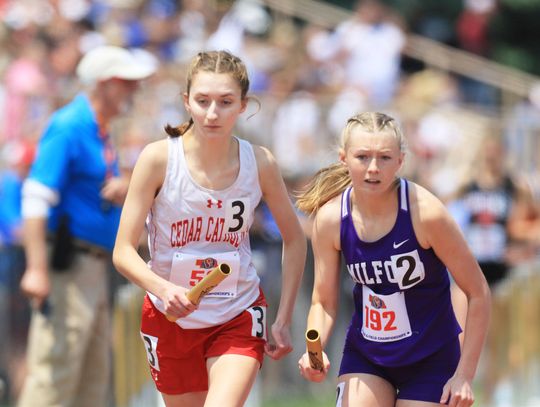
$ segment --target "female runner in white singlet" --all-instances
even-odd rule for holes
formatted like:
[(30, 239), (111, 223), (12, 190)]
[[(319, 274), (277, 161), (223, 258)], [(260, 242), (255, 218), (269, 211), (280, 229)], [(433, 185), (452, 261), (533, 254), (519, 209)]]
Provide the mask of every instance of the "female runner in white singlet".
[[(146, 145), (135, 167), (122, 215), (113, 258), (118, 271), (147, 291), (142, 313), (141, 334), (154, 380), (168, 407), (191, 406), (243, 406), (265, 355), (278, 360), (293, 350), (289, 330), (294, 304), (304, 267), (306, 251), (306, 241), (274, 158), (268, 150), (233, 136), (232, 132), (239, 115), (247, 108), (249, 81), (245, 65), (235, 56), (223, 51), (199, 52), (189, 67), (184, 105), (190, 116), (190, 121), (177, 127), (165, 126), (169, 137)], [(261, 199), (265, 200), (275, 219), (283, 239), (282, 295), (275, 321), (271, 328), (272, 344), (266, 341), (266, 302), (259, 285), (259, 278), (252, 264), (249, 235), (255, 209)], [(186, 292), (220, 262), (231, 265), (230, 275), (195, 306), (186, 298)], [(137, 252), (138, 243), (146, 220), (151, 260), (147, 265)], [(168, 320), (166, 316), (177, 318), (175, 323)]]

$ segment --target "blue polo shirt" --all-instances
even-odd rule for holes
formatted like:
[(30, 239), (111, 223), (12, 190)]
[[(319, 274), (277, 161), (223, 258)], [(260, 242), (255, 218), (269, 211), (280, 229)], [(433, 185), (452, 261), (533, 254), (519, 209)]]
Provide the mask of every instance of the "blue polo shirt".
[(81, 93), (68, 104), (57, 111), (52, 115), (39, 143), (36, 157), (28, 177), (58, 192), (60, 197), (60, 203), (51, 209), (48, 225), (49, 231), (55, 231), (61, 215), (67, 215), (70, 221), (70, 231), (74, 237), (109, 250), (113, 248), (120, 216), (121, 207), (103, 202), (100, 194), (107, 172), (118, 176), (119, 172), (117, 159), (108, 164), (105, 159), (105, 144), (99, 133), (98, 125), (87, 96)]
[(0, 174), (0, 246), (5, 245), (17, 244), (18, 241), (14, 233), (15, 230), (21, 226), (22, 219), (21, 214), (21, 201), (22, 179), (13, 171), (7, 170)]

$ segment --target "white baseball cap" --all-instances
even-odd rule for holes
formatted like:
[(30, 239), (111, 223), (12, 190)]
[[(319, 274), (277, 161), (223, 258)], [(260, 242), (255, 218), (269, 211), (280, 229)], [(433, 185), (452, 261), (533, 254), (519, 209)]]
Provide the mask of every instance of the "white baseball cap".
[(93, 83), (114, 78), (129, 80), (139, 80), (147, 78), (155, 72), (157, 68), (157, 60), (148, 52), (143, 50), (131, 51), (121, 47), (108, 45), (102, 45), (92, 49), (85, 54), (80, 61), (77, 67), (76, 72), (81, 81), (85, 83)]

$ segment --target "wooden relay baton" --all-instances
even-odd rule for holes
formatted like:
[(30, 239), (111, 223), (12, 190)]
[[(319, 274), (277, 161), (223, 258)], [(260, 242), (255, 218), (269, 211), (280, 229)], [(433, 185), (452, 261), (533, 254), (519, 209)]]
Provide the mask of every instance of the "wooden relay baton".
[(316, 370), (323, 371), (324, 367), (323, 358), (323, 354), (320, 336), (318, 331), (315, 329), (308, 329), (306, 332), (306, 338), (307, 350), (309, 358), (311, 368)]
[[(209, 293), (211, 291), (222, 281), (230, 274), (231, 270), (230, 266), (225, 263), (221, 263), (210, 271), (207, 275), (192, 288), (186, 293), (186, 296), (193, 304), (198, 305), (202, 297)], [(178, 318), (172, 315), (168, 314), (167, 319), (172, 322), (176, 321)]]

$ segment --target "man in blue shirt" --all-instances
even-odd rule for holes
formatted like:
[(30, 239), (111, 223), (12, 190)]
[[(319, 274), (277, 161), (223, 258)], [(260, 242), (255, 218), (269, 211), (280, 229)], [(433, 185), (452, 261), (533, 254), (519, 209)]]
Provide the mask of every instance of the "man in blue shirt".
[(140, 60), (137, 54), (119, 47), (101, 45), (85, 54), (77, 66), (77, 76), (89, 87), (65, 106), (53, 113), (39, 142), (36, 158), (23, 188), (22, 212), (24, 220), (24, 242), (27, 264), (21, 283), (21, 289), (30, 300), (34, 309), (31, 322), (27, 358), (28, 374), (18, 403), (19, 407), (61, 406), (66, 407), (105, 406), (109, 382), (110, 336), (107, 278), (109, 255), (113, 248), (122, 204), (127, 188), (128, 180), (120, 174), (116, 153), (109, 136), (109, 126), (114, 118), (126, 111), (140, 81), (151, 75), (156, 67), (147, 60)]
[(25, 268), (24, 253), (21, 240), (22, 230), (21, 207), (21, 192), (23, 181), (27, 175), (34, 156), (35, 148), (34, 143), (22, 139), (8, 143), (2, 148), (0, 160), (7, 166), (0, 171), (0, 330), (3, 334), (0, 352), (0, 387), (4, 385), (4, 393), (0, 395), (0, 404), (4, 399), (7, 404), (9, 397), (9, 384), (14, 378), (9, 367), (14, 359), (14, 355), (20, 352), (22, 342), (19, 333), (15, 328), (14, 320), (20, 323), (28, 320), (28, 307), (12, 306), (21, 302), (21, 293), (17, 288), (23, 272)]

